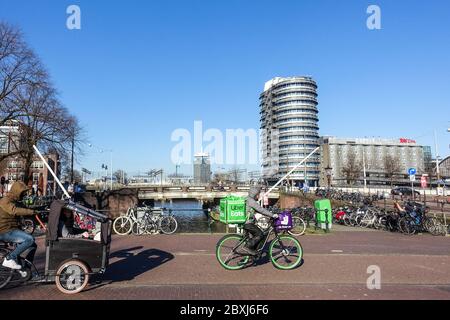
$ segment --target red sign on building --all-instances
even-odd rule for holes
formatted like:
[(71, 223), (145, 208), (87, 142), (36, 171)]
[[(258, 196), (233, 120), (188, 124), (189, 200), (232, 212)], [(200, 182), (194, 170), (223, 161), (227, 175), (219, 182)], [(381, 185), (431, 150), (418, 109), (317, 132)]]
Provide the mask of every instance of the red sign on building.
[(400, 143), (405, 144), (411, 143), (415, 144), (416, 142), (417, 141), (405, 138), (400, 138)]

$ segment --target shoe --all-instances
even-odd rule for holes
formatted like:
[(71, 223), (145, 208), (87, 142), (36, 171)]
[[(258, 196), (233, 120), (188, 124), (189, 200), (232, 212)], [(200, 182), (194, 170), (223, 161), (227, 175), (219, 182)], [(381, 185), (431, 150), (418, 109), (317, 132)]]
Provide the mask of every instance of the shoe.
[(2, 265), (3, 267), (15, 270), (19, 270), (22, 269), (22, 266), (17, 263), (16, 261), (5, 258)]
[(257, 255), (256, 251), (247, 247), (244, 247), (242, 250), (246, 253), (252, 256), (256, 256)]

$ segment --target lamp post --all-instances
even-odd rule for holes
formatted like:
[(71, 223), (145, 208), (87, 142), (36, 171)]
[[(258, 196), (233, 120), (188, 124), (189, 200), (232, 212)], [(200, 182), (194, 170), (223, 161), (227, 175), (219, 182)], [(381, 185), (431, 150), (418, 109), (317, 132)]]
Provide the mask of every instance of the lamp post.
[[(113, 157), (112, 159), (113, 150), (109, 149), (105, 149), (97, 147), (94, 148), (96, 148), (102, 153), (109, 152), (110, 154), (110, 188), (112, 191), (113, 187)], [(89, 147), (95, 147), (91, 144), (88, 144)]]
[(108, 166), (104, 164), (102, 164), (101, 168), (105, 170), (105, 179), (104, 186), (104, 190), (106, 190), (107, 179), (108, 171)]
[(331, 184), (332, 172), (333, 169), (328, 165), (325, 169), (326, 176), (327, 176), (328, 186), (329, 190), (331, 188)]

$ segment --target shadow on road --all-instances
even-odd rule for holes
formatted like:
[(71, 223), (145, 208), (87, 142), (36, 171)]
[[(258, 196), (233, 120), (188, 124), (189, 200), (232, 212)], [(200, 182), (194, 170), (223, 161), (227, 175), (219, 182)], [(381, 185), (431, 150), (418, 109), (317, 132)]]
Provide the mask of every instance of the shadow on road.
[(115, 252), (110, 255), (110, 259), (119, 258), (119, 260), (110, 264), (102, 280), (113, 282), (129, 281), (142, 274), (172, 260), (174, 256), (168, 252), (157, 249), (148, 249), (141, 251), (143, 248), (142, 246), (122, 250)]
[[(271, 262), (269, 255), (266, 251), (259, 260), (251, 266), (260, 266)], [(302, 258), (301, 263), (295, 268), (291, 270), (293, 270), (297, 269), (303, 266), (305, 261)]]

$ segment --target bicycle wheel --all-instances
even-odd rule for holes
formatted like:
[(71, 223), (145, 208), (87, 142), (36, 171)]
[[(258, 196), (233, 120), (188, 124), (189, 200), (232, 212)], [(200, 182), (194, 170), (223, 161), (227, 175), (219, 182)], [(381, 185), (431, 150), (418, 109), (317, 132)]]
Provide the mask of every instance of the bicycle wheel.
[(375, 226), (377, 230), (384, 230), (384, 231), (388, 230), (387, 223), (387, 218), (385, 217), (380, 217), (376, 220), (376, 224)]
[(424, 222), (424, 226), (426, 231), (435, 236), (439, 236), (443, 234), (443, 230), (445, 234), (445, 229), (444, 229), (442, 224), (436, 218), (432, 217), (428, 218), (427, 217), (425, 221)]
[(351, 220), (351, 216), (348, 214), (346, 214), (343, 219), (345, 227), (346, 226), (352, 226)]
[(138, 220), (134, 222), (132, 226), (132, 234), (135, 235), (139, 236), (145, 234), (147, 230), (147, 226), (146, 228), (145, 222), (141, 221), (142, 220)]
[(113, 224), (113, 229), (115, 233), (122, 236), (127, 235), (131, 232), (132, 226), (132, 220), (127, 217), (123, 216), (116, 219), (115, 220)]
[(293, 217), (292, 219), (293, 225), (293, 229), (287, 232), (291, 235), (294, 236), (301, 236), (305, 234), (306, 230), (306, 224), (304, 220), (299, 217)]
[(79, 293), (85, 289), (89, 282), (89, 270), (85, 263), (74, 259), (66, 262), (60, 265), (57, 272), (55, 280), (58, 290), (65, 294), (71, 295)]
[(14, 270), (7, 268), (3, 267), (2, 264), (5, 258), (9, 253), (10, 252), (6, 249), (1, 248), (3, 249), (0, 249), (0, 289), (2, 289), (8, 285), (12, 278)]
[(278, 269), (285, 270), (291, 270), (297, 267), (301, 264), (303, 256), (303, 249), (300, 243), (297, 239), (290, 236), (283, 235), (276, 238), (271, 244), (269, 250), (269, 255), (273, 265)]
[(367, 228), (369, 227), (371, 223), (371, 219), (370, 214), (366, 213), (366, 214), (359, 218), (359, 226), (363, 228)]
[(216, 257), (218, 261), (222, 267), (228, 270), (239, 270), (245, 268), (251, 257), (239, 254), (238, 250), (242, 248), (245, 245), (244, 236), (235, 234), (237, 235), (228, 235), (222, 238), (218, 243), (216, 247)]
[(356, 227), (361, 227), (362, 216), (360, 215), (356, 215), (353, 220), (352, 223), (353, 226)]
[(177, 221), (174, 217), (170, 216), (166, 216), (161, 218), (159, 224), (159, 228), (164, 234), (169, 235), (175, 233), (178, 227), (178, 225)]
[(407, 235), (412, 235), (415, 233), (415, 229), (413, 225), (412, 226), (412, 222), (405, 218), (401, 218), (398, 223), (399, 227), (399, 230), (403, 233)]

